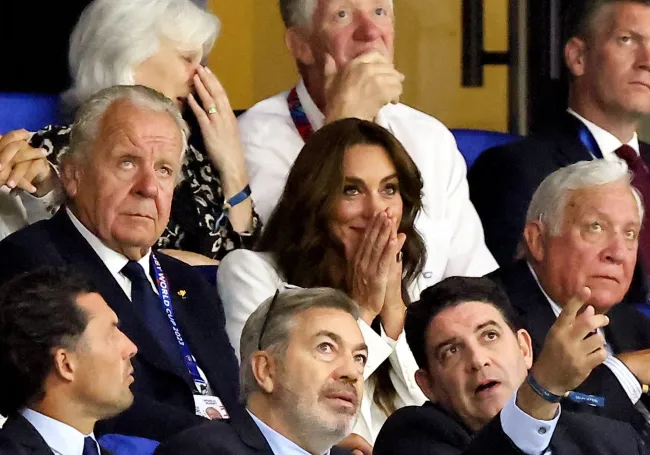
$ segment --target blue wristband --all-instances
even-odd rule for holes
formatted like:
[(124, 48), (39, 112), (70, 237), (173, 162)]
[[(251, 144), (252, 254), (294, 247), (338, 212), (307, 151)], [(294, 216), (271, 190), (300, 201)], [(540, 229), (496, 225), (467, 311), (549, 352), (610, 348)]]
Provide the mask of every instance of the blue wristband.
[(558, 403), (562, 400), (563, 396), (561, 395), (557, 395), (545, 389), (535, 380), (533, 376), (529, 373), (526, 379), (526, 381), (533, 391), (542, 398), (547, 401), (553, 403)]
[(571, 391), (564, 394), (563, 396), (555, 394), (545, 389), (535, 380), (533, 376), (529, 372), (526, 381), (533, 391), (546, 401), (553, 403), (558, 403), (565, 397), (569, 400), (575, 403), (588, 405), (594, 407), (602, 407), (605, 405), (605, 401), (604, 397), (593, 395), (584, 394), (579, 392)]
[(229, 209), (233, 207), (247, 199), (251, 194), (251, 190), (249, 185), (246, 185), (246, 187), (238, 193), (236, 194), (224, 203), (226, 209)]

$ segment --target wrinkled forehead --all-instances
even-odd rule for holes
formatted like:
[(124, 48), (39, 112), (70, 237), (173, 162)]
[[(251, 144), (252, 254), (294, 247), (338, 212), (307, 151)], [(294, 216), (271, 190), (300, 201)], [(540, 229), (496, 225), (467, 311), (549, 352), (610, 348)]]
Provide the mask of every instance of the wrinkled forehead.
[(495, 325), (502, 328), (509, 328), (501, 311), (494, 304), (478, 301), (470, 301), (457, 304), (444, 309), (439, 313), (433, 317), (427, 329), (427, 349), (433, 349), (440, 343), (452, 338), (463, 339), (473, 337), (481, 327), (489, 325)]
[(330, 14), (340, 9), (348, 9), (352, 10), (359, 9), (363, 10), (375, 7), (382, 7), (393, 11), (393, 0), (305, 0), (306, 12), (312, 19), (312, 25), (317, 25), (321, 22)]
[(176, 123), (169, 113), (154, 110), (128, 102), (119, 101), (109, 107), (102, 118), (97, 138), (100, 145), (115, 145), (119, 143), (142, 146), (147, 143), (164, 145), (168, 152), (178, 151), (179, 158), (182, 152), (182, 134)]
[(352, 315), (342, 310), (334, 308), (310, 308), (300, 313), (293, 316), (291, 323), (291, 340), (300, 343), (308, 343), (320, 337), (329, 338), (349, 346), (354, 346), (363, 343), (363, 337), (357, 322)]
[(630, 184), (623, 180), (602, 185), (588, 186), (583, 188), (568, 190), (565, 196), (564, 218), (565, 224), (575, 222), (596, 214), (606, 216), (612, 220), (622, 224), (633, 223), (640, 223), (641, 202)]

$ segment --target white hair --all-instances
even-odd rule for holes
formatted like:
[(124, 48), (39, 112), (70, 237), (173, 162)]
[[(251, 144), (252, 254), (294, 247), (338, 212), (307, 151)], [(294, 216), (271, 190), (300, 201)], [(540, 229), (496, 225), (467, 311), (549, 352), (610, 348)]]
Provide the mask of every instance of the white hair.
[[(101, 121), (109, 107), (119, 100), (126, 100), (136, 106), (156, 112), (166, 113), (173, 119), (180, 132), (182, 141), (181, 162), (188, 145), (189, 128), (181, 113), (174, 103), (162, 94), (148, 87), (137, 85), (116, 85), (101, 90), (95, 93), (81, 105), (77, 111), (76, 116), (71, 128), (69, 145), (69, 149), (63, 156), (62, 160), (87, 158), (87, 154), (92, 148), (92, 144), (97, 140)], [(181, 181), (182, 177), (180, 171), (177, 176), (177, 184)]]
[(131, 85), (135, 83), (134, 76), (135, 68), (158, 51), (162, 38), (171, 41), (182, 51), (202, 48), (204, 57), (209, 53), (219, 33), (220, 24), (217, 17), (188, 0), (94, 0), (83, 11), (71, 35), (69, 51), (69, 69), (73, 82), (72, 86), (63, 96), (65, 105), (72, 111), (97, 91), (113, 85)]
[(602, 159), (578, 162), (560, 169), (554, 172), (544, 179), (534, 194), (529, 206), (525, 223), (534, 222), (540, 222), (547, 227), (550, 236), (556, 236), (561, 233), (566, 205), (569, 191), (610, 184), (616, 182), (623, 181), (628, 184), (637, 203), (639, 214), (639, 219), (643, 221), (644, 209), (642, 199), (637, 190), (631, 186), (632, 175), (627, 166), (622, 160), (609, 161)]
[[(311, 27), (313, 15), (319, 0), (279, 0), (279, 6), (281, 15), (286, 28), (296, 27), (296, 26), (309, 28)], [(393, 0), (390, 0), (391, 9), (393, 6)]]

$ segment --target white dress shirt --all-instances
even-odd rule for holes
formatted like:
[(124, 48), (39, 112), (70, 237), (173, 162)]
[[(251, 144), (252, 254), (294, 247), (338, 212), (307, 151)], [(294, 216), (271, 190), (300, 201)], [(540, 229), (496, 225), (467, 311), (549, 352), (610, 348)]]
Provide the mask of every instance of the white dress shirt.
[(27, 408), (20, 411), (21, 415), (32, 424), (55, 455), (82, 455), (85, 438), (89, 436), (94, 440), (97, 445), (97, 452), (102, 453), (96, 441), (94, 434), (84, 435), (76, 429), (66, 424)]
[[(615, 153), (616, 150), (624, 144), (615, 136), (611, 133), (583, 117), (570, 108), (566, 111), (574, 116), (584, 124), (593, 136), (603, 156), (603, 159), (610, 161), (617, 160), (622, 160)], [(631, 140), (627, 144), (639, 155), (639, 142), (637, 133), (635, 132)]]
[[(642, 393), (642, 387), (636, 377), (626, 366), (622, 361), (615, 356), (609, 344), (605, 344), (608, 354), (603, 364), (612, 372), (619, 382), (633, 404), (635, 404), (640, 400)], [(558, 304), (553, 301), (543, 288), (535, 272), (530, 263), (527, 263), (531, 273), (541, 291), (547, 299), (550, 305), (552, 310), (556, 317), (561, 313), (562, 309)], [(604, 331), (599, 328), (598, 332), (603, 338), (607, 342)]]
[[(449, 276), (482, 276), (496, 269), (497, 264), (485, 244), (483, 228), (469, 197), (465, 162), (450, 131), (438, 120), (403, 104), (389, 104), (380, 110), (377, 116), (377, 123), (392, 132), (402, 143), (419, 169), (423, 180), (423, 210), (416, 219), (415, 226), (423, 238), (428, 254), (423, 273), (417, 284), (420, 292)], [(304, 144), (290, 116), (287, 101), (287, 91), (256, 104), (238, 119), (246, 158), (252, 195), (256, 209), (263, 223), (267, 221), (283, 190), (288, 173)], [(297, 87), (297, 93), (313, 129), (317, 130), (323, 125), (324, 117), (314, 103), (301, 80)]]
[[(311, 454), (267, 425), (258, 418), (249, 410), (246, 410), (262, 433), (275, 455), (311, 455)], [(330, 451), (329, 449), (321, 455), (329, 455)]]
[(505, 405), (500, 414), (501, 425), (504, 432), (519, 449), (527, 455), (551, 455), (552, 452), (549, 447), (552, 436), (555, 430), (560, 416), (561, 410), (560, 408), (552, 421), (542, 421), (536, 419), (522, 411), (516, 404), (517, 391)]
[[(258, 306), (284, 286), (284, 281), (275, 267), (274, 262), (269, 253), (260, 253), (247, 250), (235, 250), (227, 255), (219, 266), (217, 277), (218, 291), (223, 304), (226, 318), (226, 331), (238, 357), (241, 335), (245, 322)], [(414, 379), (418, 366), (409, 348), (403, 330), (397, 340), (393, 340), (384, 333), (378, 334), (363, 320), (358, 321), (364, 340), (368, 346), (368, 359), (363, 376), (366, 380), (387, 359), (390, 363), (389, 375), (397, 393), (395, 403), (396, 409), (408, 405), (420, 405), (427, 401)], [(373, 402), (375, 387), (374, 381), (365, 381), (360, 416), (353, 431), (373, 444), (387, 416)]]
[[(122, 273), (122, 269), (128, 264), (129, 259), (123, 255), (108, 247), (96, 236), (85, 227), (66, 206), (66, 213), (75, 227), (84, 238), (90, 245), (102, 261), (130, 300), (132, 300), (131, 291), (132, 285), (130, 280)], [(150, 248), (144, 256), (136, 262), (144, 269), (147, 278), (153, 290), (158, 294), (158, 289), (151, 276), (150, 269), (150, 260), (151, 252)], [(198, 372), (207, 385), (207, 395), (214, 395), (213, 390), (209, 384), (203, 370), (197, 366)]]

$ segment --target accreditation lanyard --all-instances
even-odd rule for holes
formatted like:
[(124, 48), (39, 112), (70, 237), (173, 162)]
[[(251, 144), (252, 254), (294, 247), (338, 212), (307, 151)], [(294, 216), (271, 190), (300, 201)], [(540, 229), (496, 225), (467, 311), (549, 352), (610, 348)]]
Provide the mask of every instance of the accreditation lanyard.
[(176, 321), (170, 294), (169, 283), (165, 275), (159, 262), (153, 253), (151, 255), (156, 284), (162, 307), (168, 319), (175, 336), (181, 354), (186, 367), (191, 375), (195, 386), (195, 392), (204, 396), (207, 392), (207, 383), (200, 375), (197, 364), (188, 346), (184, 340)]
[(313, 129), (301, 103), (295, 87), (290, 92), (287, 99), (289, 111), (294, 124), (304, 142), (308, 141), (314, 133)]
[(594, 157), (595, 159), (599, 159), (604, 158), (595, 138), (591, 132), (586, 126), (587, 125), (582, 124), (579, 131), (579, 136), (580, 140), (583, 144)]

